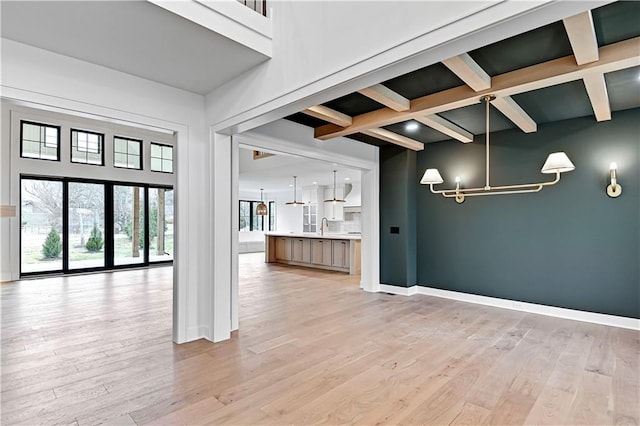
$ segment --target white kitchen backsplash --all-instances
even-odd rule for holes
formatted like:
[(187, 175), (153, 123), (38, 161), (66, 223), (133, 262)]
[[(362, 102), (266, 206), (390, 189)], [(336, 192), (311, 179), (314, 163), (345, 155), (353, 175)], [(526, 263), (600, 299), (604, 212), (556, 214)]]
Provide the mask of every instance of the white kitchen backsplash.
[(361, 212), (344, 212), (344, 221), (328, 221), (328, 232), (333, 233), (361, 232)]

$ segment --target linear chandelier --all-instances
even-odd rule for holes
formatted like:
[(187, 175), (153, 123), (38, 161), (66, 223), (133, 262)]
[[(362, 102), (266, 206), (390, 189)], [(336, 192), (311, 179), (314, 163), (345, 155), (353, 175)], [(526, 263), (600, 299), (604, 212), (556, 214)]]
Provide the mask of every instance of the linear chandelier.
[(476, 196), (514, 194), (540, 192), (544, 187), (554, 185), (559, 182), (561, 173), (571, 171), (576, 168), (564, 152), (556, 152), (550, 153), (541, 170), (542, 174), (550, 174), (554, 173), (557, 175), (553, 181), (525, 184), (494, 186), (490, 186), (490, 156), (489, 127), (489, 116), (490, 102), (495, 99), (495, 95), (486, 95), (479, 99), (481, 102), (485, 102), (486, 110), (486, 132), (485, 136), (486, 140), (485, 150), (486, 164), (486, 182), (484, 187), (468, 188), (460, 188), (460, 178), (456, 176), (456, 189), (434, 190), (434, 185), (443, 183), (444, 182), (438, 170), (434, 168), (426, 170), (420, 182), (422, 184), (428, 184), (432, 193), (442, 195), (446, 198), (455, 198), (456, 202), (460, 203), (464, 202), (466, 197)]

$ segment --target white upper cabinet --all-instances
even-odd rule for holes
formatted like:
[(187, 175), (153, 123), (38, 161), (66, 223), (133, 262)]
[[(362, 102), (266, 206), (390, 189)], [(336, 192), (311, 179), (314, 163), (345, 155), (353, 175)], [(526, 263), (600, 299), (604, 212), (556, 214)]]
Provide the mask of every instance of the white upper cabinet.
[[(324, 215), (328, 220), (333, 221), (340, 221), (344, 220), (344, 203), (340, 203), (324, 202)], [(334, 198), (334, 192), (333, 187), (324, 189), (324, 200), (330, 200)], [(344, 188), (338, 187), (335, 192), (335, 199), (343, 199), (344, 193)]]
[(311, 189), (303, 189), (302, 194), (302, 201), (306, 204), (317, 204), (318, 200), (318, 190), (315, 188)]

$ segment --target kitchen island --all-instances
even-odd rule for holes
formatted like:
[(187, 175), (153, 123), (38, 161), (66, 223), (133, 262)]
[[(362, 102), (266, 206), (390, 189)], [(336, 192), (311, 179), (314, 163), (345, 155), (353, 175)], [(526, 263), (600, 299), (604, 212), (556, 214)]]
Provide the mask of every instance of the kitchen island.
[(359, 275), (361, 268), (361, 236), (357, 234), (327, 234), (321, 235), (317, 233), (289, 233), (267, 232), (265, 236), (265, 263), (279, 263), (344, 272), (354, 275)]

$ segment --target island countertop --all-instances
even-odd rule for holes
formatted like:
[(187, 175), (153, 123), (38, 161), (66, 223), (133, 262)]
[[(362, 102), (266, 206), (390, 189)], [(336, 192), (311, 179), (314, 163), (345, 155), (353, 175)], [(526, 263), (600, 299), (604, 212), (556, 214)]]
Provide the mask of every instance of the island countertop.
[(265, 236), (275, 236), (297, 238), (311, 238), (318, 239), (341, 240), (361, 240), (361, 234), (334, 233), (325, 233), (322, 236), (320, 233), (288, 232), (271, 232), (265, 232)]

